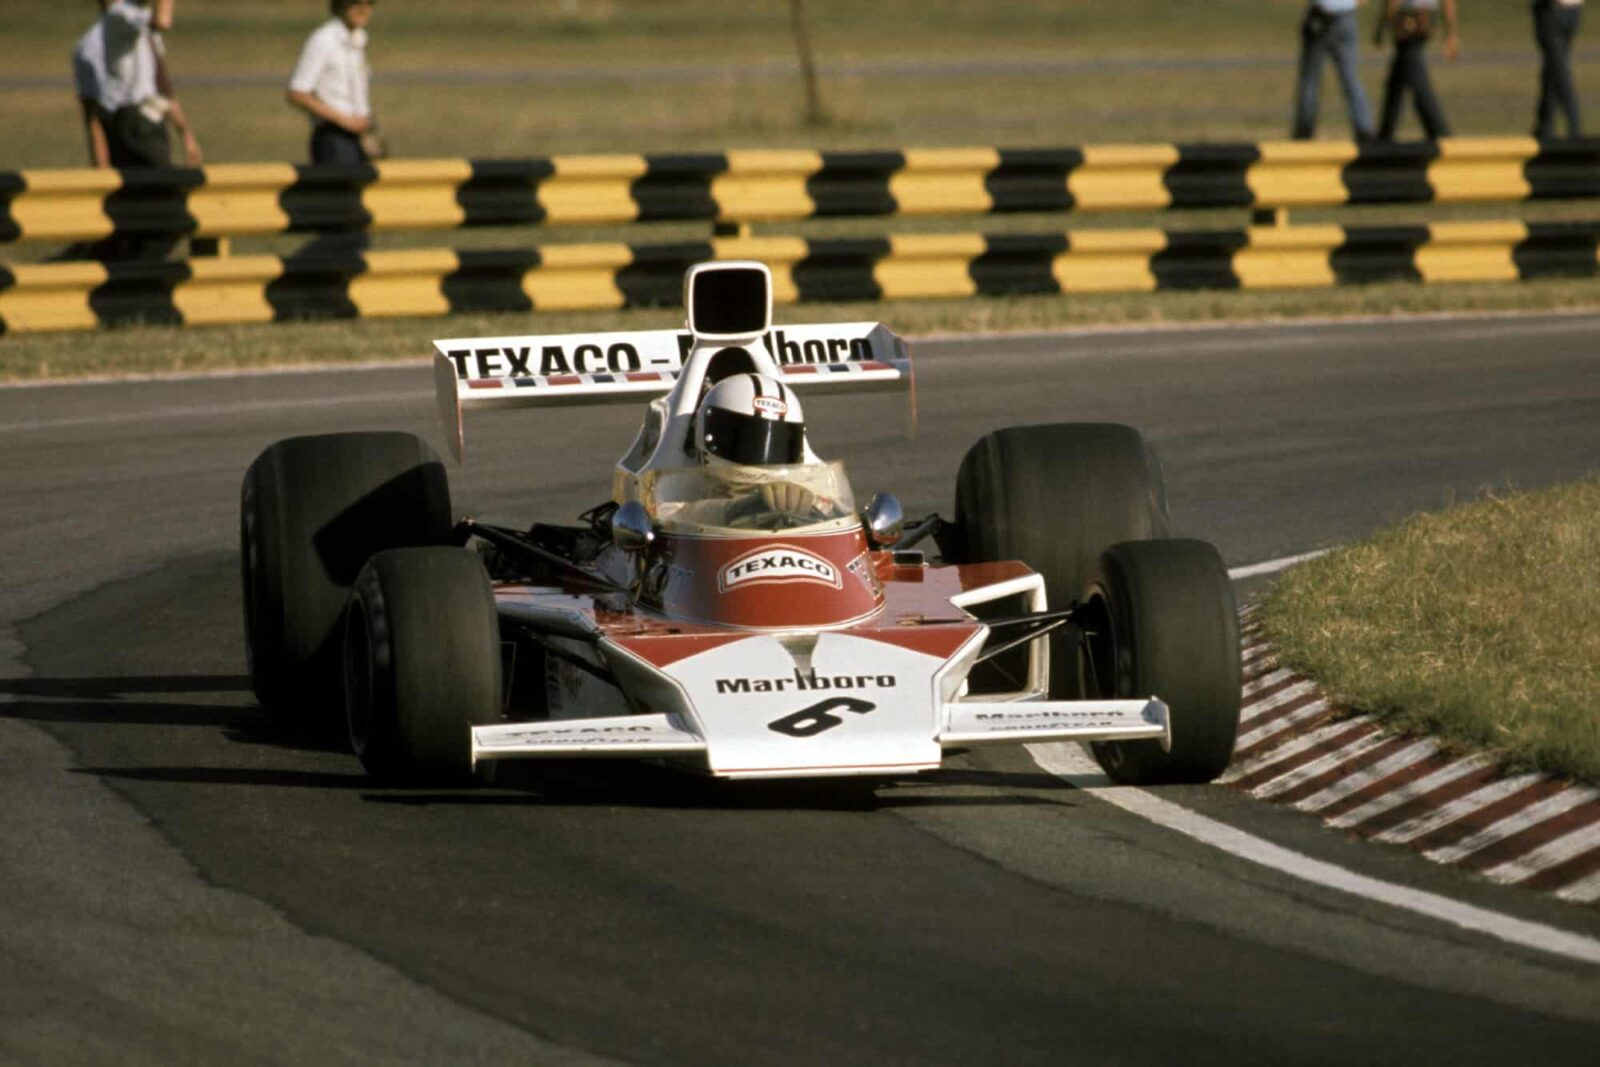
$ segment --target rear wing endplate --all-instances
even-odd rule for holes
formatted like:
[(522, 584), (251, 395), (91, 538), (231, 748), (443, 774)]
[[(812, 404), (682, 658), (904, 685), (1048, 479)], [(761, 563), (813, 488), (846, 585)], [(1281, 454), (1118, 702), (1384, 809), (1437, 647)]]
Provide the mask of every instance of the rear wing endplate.
[[(461, 460), (464, 448), (464, 411), (481, 408), (599, 404), (643, 400), (671, 392), (696, 341), (686, 329), (604, 333), (435, 340), (434, 377), (439, 414), (455, 459)], [(758, 340), (780, 369), (787, 384), (809, 390), (906, 389), (911, 385), (910, 353), (905, 341), (878, 322), (773, 327)]]

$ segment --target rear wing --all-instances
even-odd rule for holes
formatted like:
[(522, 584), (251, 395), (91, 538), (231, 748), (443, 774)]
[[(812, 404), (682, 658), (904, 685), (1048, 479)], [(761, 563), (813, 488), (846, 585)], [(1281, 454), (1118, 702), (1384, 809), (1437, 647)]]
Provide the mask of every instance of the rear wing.
[[(469, 409), (614, 403), (649, 399), (672, 391), (695, 344), (695, 336), (685, 329), (602, 333), (437, 340), (434, 362), (436, 401), (453, 455), (459, 462), (464, 450), (464, 412)], [(773, 327), (758, 340), (779, 367), (787, 384), (807, 390), (908, 389), (911, 384), (910, 352), (906, 342), (879, 322)]]

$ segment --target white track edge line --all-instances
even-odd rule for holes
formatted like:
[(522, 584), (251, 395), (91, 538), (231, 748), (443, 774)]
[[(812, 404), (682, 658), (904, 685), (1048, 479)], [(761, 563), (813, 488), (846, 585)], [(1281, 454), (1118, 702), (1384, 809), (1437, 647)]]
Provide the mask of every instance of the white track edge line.
[(1280, 558), (1242, 567), (1233, 568), (1228, 571), (1229, 578), (1236, 581), (1258, 576), (1275, 573), (1326, 554), (1331, 549), (1320, 549), (1313, 551)]
[(1137, 788), (1111, 785), (1094, 761), (1078, 745), (1057, 742), (1025, 746), (1039, 767), (1077, 788), (1137, 816), (1245, 860), (1305, 881), (1434, 919), (1509, 943), (1586, 963), (1600, 965), (1600, 941), (1551, 926), (1520, 919), (1457, 901), (1441, 895), (1386, 882), (1289, 850), (1224, 823), (1199, 814)]

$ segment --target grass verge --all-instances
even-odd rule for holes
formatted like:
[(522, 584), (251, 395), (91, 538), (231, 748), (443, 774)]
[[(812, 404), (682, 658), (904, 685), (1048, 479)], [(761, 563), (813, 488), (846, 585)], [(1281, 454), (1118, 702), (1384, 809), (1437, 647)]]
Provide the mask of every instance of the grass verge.
[[(0, 383), (110, 375), (184, 373), (425, 358), (433, 338), (664, 328), (682, 325), (683, 311), (669, 308), (622, 311), (466, 314), (442, 318), (367, 319), (204, 327), (135, 326), (89, 332), (18, 334), (0, 338)], [(1153, 325), (1240, 321), (1271, 321), (1447, 312), (1530, 312), (1600, 308), (1593, 279), (1550, 279), (1516, 284), (1486, 283), (1428, 286), (1400, 283), (1322, 289), (1135, 293), (790, 305), (774, 309), (777, 322), (881, 321), (908, 337), (947, 333), (1012, 333), (1098, 325)]]
[(1455, 745), (1488, 751), (1515, 766), (1600, 784), (1600, 474), (1581, 481), (1536, 492), (1497, 495), (1441, 513), (1417, 516), (1373, 538), (1293, 569), (1274, 585), (1263, 604), (1263, 625), (1285, 665), (1317, 679), (1334, 701), (1378, 716), (1400, 731), (1433, 734)]

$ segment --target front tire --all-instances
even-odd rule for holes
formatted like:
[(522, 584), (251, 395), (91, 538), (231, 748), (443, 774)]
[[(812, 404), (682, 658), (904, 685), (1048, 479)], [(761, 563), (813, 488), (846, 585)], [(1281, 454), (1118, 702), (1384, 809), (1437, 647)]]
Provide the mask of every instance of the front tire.
[(351, 584), (371, 554), (388, 548), (444, 543), (453, 524), (446, 474), (436, 453), (412, 434), (362, 432), (295, 437), (274, 443), (255, 460), (244, 477), (241, 495), (240, 548), (247, 651), (252, 685), (260, 704), (280, 720), (304, 726), (324, 726), (340, 707), (342, 623)]
[[(960, 534), (959, 562), (1023, 561), (1044, 577), (1049, 606), (1064, 609), (1084, 590), (1102, 553), (1113, 544), (1167, 536), (1169, 521), (1160, 464), (1137, 430), (1121, 424), (1067, 423), (1008, 427), (985, 435), (966, 452), (957, 477), (955, 515)], [(1049, 637), (1052, 698), (1077, 699), (1081, 694), (1076, 645), (1070, 633), (1059, 631)], [(974, 682), (989, 688), (1014, 688), (1026, 671), (1026, 647), (992, 660), (997, 681), (979, 675)]]
[(409, 785), (463, 783), (473, 778), (470, 727), (498, 721), (501, 714), (501, 664), (498, 622), (490, 579), (476, 554), (462, 547), (394, 549), (372, 556), (355, 582), (345, 627), (344, 666), (347, 720), (352, 748), (368, 772), (382, 779)]
[(1199, 783), (1216, 779), (1230, 763), (1237, 733), (1241, 701), (1241, 664), (1236, 601), (1224, 564), (1213, 545), (1197, 540), (1172, 539), (1118, 544), (1106, 551), (1085, 595), (1084, 673), (1093, 697), (1112, 700), (1157, 696), (1169, 706), (1172, 746), (1166, 751), (1154, 740), (1096, 742), (1090, 747), (1109, 777), (1124, 784)]

